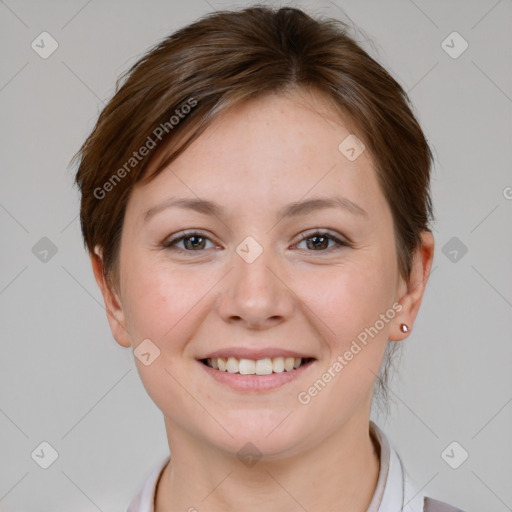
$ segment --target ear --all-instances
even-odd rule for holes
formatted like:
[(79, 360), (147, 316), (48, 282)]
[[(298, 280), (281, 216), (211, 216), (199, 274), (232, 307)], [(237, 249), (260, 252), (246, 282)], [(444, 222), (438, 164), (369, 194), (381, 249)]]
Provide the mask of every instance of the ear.
[[(390, 334), (389, 341), (400, 341), (406, 338), (410, 333), (421, 304), (428, 279), (430, 274), (434, 252), (434, 237), (430, 231), (423, 231), (421, 235), (421, 243), (419, 248), (415, 252), (412, 260), (410, 277), (407, 283), (401, 276), (398, 291), (399, 302), (402, 308), (394, 319)], [(401, 331), (400, 326), (403, 323), (408, 326), (409, 331), (405, 333)]]
[(118, 344), (124, 347), (131, 347), (131, 341), (126, 328), (126, 321), (125, 316), (120, 299), (115, 291), (104, 275), (104, 270), (102, 252), (100, 247), (96, 246), (93, 253), (89, 253), (95, 278), (103, 296), (108, 321), (114, 338)]

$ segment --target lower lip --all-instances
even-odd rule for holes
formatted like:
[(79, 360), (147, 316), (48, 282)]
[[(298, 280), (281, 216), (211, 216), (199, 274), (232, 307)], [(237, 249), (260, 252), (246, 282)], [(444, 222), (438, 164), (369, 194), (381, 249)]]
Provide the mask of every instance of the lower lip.
[(278, 388), (300, 377), (316, 360), (312, 360), (296, 369), (289, 371), (284, 371), (280, 373), (274, 373), (267, 375), (244, 375), (237, 373), (231, 373), (214, 369), (206, 365), (200, 361), (196, 362), (213, 378), (217, 381), (228, 386), (237, 391), (266, 391)]

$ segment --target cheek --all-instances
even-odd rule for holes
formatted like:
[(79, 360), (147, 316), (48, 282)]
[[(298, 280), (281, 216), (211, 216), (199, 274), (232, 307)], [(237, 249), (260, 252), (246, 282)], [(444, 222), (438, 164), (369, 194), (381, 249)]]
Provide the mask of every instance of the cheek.
[[(390, 321), (394, 316), (395, 312), (392, 307), (393, 299), (393, 281), (395, 274), (392, 257), (392, 253), (378, 252), (378, 258), (372, 249), (353, 258), (347, 258), (344, 264), (321, 273), (302, 276), (302, 285), (295, 285), (302, 293), (300, 298), (317, 319), (316, 326), (321, 335), (327, 355), (319, 371), (310, 384), (314, 388), (318, 379), (329, 382), (324, 391), (318, 392), (313, 401), (313, 407), (320, 411), (327, 407), (332, 411), (329, 422), (333, 429), (353, 413), (370, 394), (381, 365), (388, 339)], [(386, 321), (383, 321), (381, 315), (385, 315)]]
[(158, 356), (149, 366), (145, 366), (135, 356), (135, 361), (142, 381), (147, 392), (160, 409), (172, 416), (173, 411), (185, 407), (183, 389), (172, 377), (184, 382), (184, 368), (183, 363), (188, 342), (201, 322), (204, 309), (209, 307), (208, 300), (208, 292), (214, 285), (212, 275), (185, 269), (176, 270), (167, 262), (153, 262), (148, 258), (138, 264), (133, 258), (126, 267), (128, 279), (127, 322), (129, 333), (133, 341), (133, 350), (144, 340), (149, 339), (157, 346), (160, 352)]
[(177, 270), (165, 262), (155, 262), (147, 261), (138, 263), (135, 259), (127, 268), (128, 281), (127, 322), (129, 331), (136, 344), (141, 340), (148, 338), (155, 342), (161, 349), (176, 351), (181, 349), (187, 338), (183, 333), (190, 328), (190, 323), (198, 323), (197, 315), (199, 310), (196, 306), (203, 303), (207, 297), (208, 292), (214, 283), (211, 275), (196, 270), (192, 273), (189, 269)]
[(331, 339), (336, 348), (342, 348), (366, 328), (372, 326), (379, 318), (379, 314), (385, 314), (392, 306), (394, 294), (393, 284), (396, 278), (396, 271), (392, 264), (392, 258), (380, 251), (378, 256), (369, 251), (365, 254), (360, 254), (348, 259), (341, 265), (328, 269), (301, 275), (300, 282), (295, 283), (295, 289), (300, 290), (300, 298), (315, 315), (323, 325), (326, 338)]

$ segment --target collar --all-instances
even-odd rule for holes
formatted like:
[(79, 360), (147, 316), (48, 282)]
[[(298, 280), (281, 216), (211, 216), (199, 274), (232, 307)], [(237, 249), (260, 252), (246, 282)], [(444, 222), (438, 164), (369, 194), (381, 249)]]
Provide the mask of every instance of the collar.
[(423, 497), (416, 489), (409, 476), (405, 470), (402, 462), (398, 454), (390, 443), (384, 432), (372, 421), (370, 421), (370, 434), (376, 445), (380, 447), (380, 468), (378, 480), (375, 492), (367, 512), (385, 512), (389, 511), (404, 512), (423, 512)]

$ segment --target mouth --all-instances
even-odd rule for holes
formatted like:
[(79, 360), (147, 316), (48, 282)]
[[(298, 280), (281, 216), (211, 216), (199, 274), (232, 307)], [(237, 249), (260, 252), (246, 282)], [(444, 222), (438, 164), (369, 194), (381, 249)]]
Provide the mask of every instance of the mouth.
[(288, 350), (278, 347), (234, 347), (219, 349), (213, 352), (203, 355), (196, 359), (199, 367), (203, 369), (206, 375), (222, 386), (237, 392), (247, 392), (258, 393), (276, 390), (302, 378), (318, 360), (310, 354)]
[(315, 358), (309, 357), (266, 357), (259, 359), (255, 359), (228, 357), (213, 357), (198, 360), (203, 364), (211, 369), (232, 374), (264, 376), (274, 374), (278, 374), (286, 372), (293, 372), (313, 362)]

